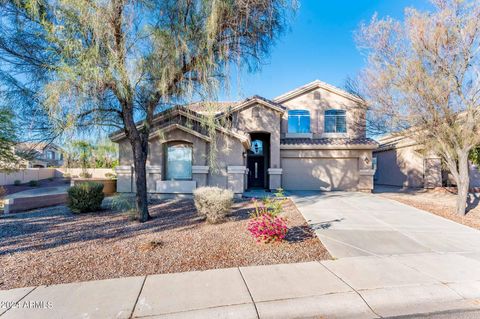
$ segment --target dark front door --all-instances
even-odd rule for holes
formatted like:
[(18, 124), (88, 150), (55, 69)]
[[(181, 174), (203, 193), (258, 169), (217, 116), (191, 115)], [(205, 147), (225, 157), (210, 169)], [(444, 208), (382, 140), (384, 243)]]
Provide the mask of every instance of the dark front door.
[(248, 180), (248, 187), (250, 188), (254, 187), (255, 188), (265, 188), (265, 158), (262, 156), (248, 156), (248, 167), (249, 171)]

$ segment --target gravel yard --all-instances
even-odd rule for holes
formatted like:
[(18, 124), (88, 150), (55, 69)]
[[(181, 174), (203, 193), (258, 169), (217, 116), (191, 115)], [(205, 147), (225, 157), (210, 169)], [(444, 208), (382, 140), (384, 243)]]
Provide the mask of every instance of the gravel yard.
[(391, 188), (382, 187), (379, 191), (375, 192), (380, 194), (380, 195), (440, 216), (476, 229), (480, 229), (480, 193), (470, 194), (470, 209), (465, 216), (458, 216), (455, 212), (456, 195), (450, 191), (442, 188), (434, 190), (425, 190), (421, 189), (417, 190), (402, 190)]
[(250, 202), (237, 202), (231, 215), (225, 223), (213, 225), (208, 224), (198, 217), (192, 200), (169, 200), (150, 205), (150, 211), (154, 219), (146, 223), (142, 224), (129, 220), (129, 215), (106, 210), (95, 213), (79, 215), (71, 214), (66, 207), (60, 206), (0, 217), (0, 289), (9, 289), (19, 287), (54, 284), (130, 276), (255, 265), (298, 262), (329, 259), (329, 254), (319, 240), (308, 227), (304, 219), (290, 200), (286, 202), (282, 216), (287, 218), (287, 223), (290, 229), (285, 242), (268, 244), (256, 243), (247, 231), (248, 216), (251, 208)]

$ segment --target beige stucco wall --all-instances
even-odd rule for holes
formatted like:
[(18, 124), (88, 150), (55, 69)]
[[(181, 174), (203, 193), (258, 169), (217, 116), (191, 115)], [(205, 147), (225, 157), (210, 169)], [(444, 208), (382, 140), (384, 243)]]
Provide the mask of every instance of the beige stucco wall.
[(471, 164), (470, 167), (470, 187), (480, 187), (480, 167), (477, 166), (473, 164)]
[(256, 104), (246, 108), (245, 108), (234, 114), (234, 125), (238, 130), (246, 133), (263, 132), (270, 133), (270, 168), (280, 168), (280, 129), (281, 113), (260, 104)]
[[(281, 103), (290, 110), (306, 110), (310, 111), (310, 128), (314, 138), (318, 138), (332, 136), (343, 136), (353, 138), (365, 137), (365, 110), (358, 103), (322, 88), (318, 88)], [(346, 110), (347, 122), (347, 134), (330, 134), (324, 135), (324, 111), (328, 109), (337, 109)], [(288, 112), (285, 112), (281, 124), (281, 132), (283, 137), (288, 131)]]
[(371, 171), (372, 150), (351, 150), (345, 149), (341, 150), (321, 149), (283, 149), (281, 152), (281, 159), (283, 172), (282, 181), (282, 187), (288, 190), (359, 190), (371, 191), (373, 185), (371, 175), (364, 175), (363, 171)]
[(424, 160), (423, 155), (415, 151), (416, 146), (409, 146), (375, 152), (374, 155), (377, 159), (377, 168), (374, 179), (376, 184), (416, 188), (423, 187), (424, 183), (423, 179), (424, 167)]
[[(164, 147), (165, 143), (176, 141), (180, 141), (192, 144), (193, 150), (193, 166), (208, 166), (208, 161), (210, 154), (210, 142), (177, 128), (160, 136), (152, 138), (149, 145), (150, 149), (147, 161), (147, 187), (149, 192), (156, 192), (156, 182), (159, 180), (164, 180), (165, 173), (164, 160)], [(197, 187), (208, 185), (226, 188), (228, 184), (228, 179), (227, 166), (245, 166), (243, 156), (244, 148), (240, 141), (236, 138), (217, 131), (216, 137), (215, 165), (209, 168), (208, 173), (193, 173), (191, 178), (197, 182)], [(128, 140), (124, 139), (119, 144), (120, 166), (129, 166), (133, 165), (133, 157), (131, 148)], [(120, 191), (136, 191), (131, 189), (130, 185), (135, 183), (130, 182), (133, 176), (119, 176), (118, 182)]]

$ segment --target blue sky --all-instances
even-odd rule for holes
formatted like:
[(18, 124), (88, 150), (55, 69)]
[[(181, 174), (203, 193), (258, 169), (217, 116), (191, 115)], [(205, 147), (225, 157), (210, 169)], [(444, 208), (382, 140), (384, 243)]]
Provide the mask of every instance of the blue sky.
[(321, 80), (336, 86), (342, 87), (347, 77), (352, 77), (359, 72), (364, 65), (364, 59), (357, 50), (353, 34), (362, 21), (368, 21), (376, 11), (381, 18), (387, 15), (402, 20), (405, 7), (414, 7), (420, 9), (428, 8), (430, 3), (426, 0), (352, 0), (339, 1), (317, 0), (299, 0), (300, 6), (289, 28), (273, 48), (270, 55), (261, 69), (252, 75), (244, 71), (240, 77), (232, 73), (231, 86), (230, 92), (225, 92), (219, 96), (224, 100), (236, 100), (257, 94), (268, 98), (272, 98), (297, 87), (317, 79)]

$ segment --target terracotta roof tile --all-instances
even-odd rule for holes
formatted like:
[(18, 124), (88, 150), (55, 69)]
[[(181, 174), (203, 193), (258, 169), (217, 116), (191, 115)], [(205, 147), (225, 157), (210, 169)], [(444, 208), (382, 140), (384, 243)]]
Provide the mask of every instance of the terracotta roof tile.
[(317, 139), (303, 138), (282, 138), (281, 141), (281, 145), (375, 145), (379, 144), (374, 140), (369, 138), (321, 138)]
[(200, 101), (202, 102), (196, 102), (188, 104), (185, 105), (185, 107), (192, 111), (200, 113), (205, 112), (212, 110), (215, 113), (220, 113), (226, 111), (231, 108), (233, 108), (239, 104), (241, 102), (235, 101), (230, 101), (208, 102), (204, 102)]

